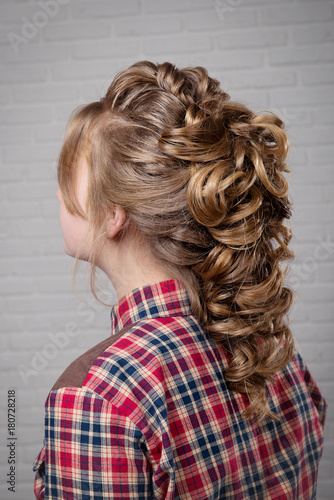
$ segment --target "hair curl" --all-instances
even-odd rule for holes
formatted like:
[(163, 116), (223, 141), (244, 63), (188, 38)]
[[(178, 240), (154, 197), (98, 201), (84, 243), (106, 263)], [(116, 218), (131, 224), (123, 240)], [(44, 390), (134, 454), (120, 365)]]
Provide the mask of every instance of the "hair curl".
[[(101, 232), (105, 213), (116, 203), (126, 210), (130, 220), (150, 243), (156, 257), (173, 275), (183, 281), (189, 292), (193, 310), (213, 339), (227, 350), (231, 361), (224, 374), (232, 390), (245, 395), (250, 403), (245, 410), (246, 416), (259, 422), (266, 417), (275, 418), (269, 407), (266, 395), (266, 381), (274, 381), (273, 374), (284, 368), (293, 356), (294, 344), (288, 321), (284, 319), (293, 302), (293, 293), (284, 283), (285, 272), (279, 262), (295, 257), (288, 244), (293, 234), (282, 222), (291, 217), (291, 202), (288, 197), (288, 184), (282, 172), (290, 172), (285, 163), (288, 151), (288, 143), (282, 120), (271, 113), (256, 115), (243, 104), (232, 101), (203, 67), (178, 69), (170, 63), (156, 64), (143, 60), (118, 74), (101, 100), (82, 107), (72, 117), (59, 160), (58, 179), (68, 210), (83, 215), (73, 196), (73, 163), (85, 147), (88, 158), (89, 172), (88, 207), (89, 215), (97, 235)], [(97, 242), (92, 251), (92, 286), (99, 247)]]

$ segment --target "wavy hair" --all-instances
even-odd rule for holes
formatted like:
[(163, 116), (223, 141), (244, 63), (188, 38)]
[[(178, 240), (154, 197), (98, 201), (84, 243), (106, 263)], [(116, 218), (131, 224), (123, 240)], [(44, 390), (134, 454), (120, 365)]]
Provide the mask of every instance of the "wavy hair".
[(259, 422), (266, 417), (275, 418), (266, 398), (266, 383), (274, 380), (274, 373), (283, 369), (292, 358), (294, 343), (286, 316), (293, 302), (293, 292), (283, 284), (287, 269), (282, 270), (281, 263), (295, 256), (288, 245), (293, 233), (283, 222), (291, 217), (291, 202), (288, 196), (288, 184), (282, 172), (290, 172), (285, 163), (288, 152), (288, 143), (282, 120), (270, 113), (256, 114), (242, 104), (234, 101), (202, 67), (177, 68), (170, 63), (156, 64), (144, 60), (117, 74), (102, 100), (80, 107), (71, 118), (59, 159), (58, 179), (65, 203), (71, 212), (85, 216), (76, 202), (73, 183), (73, 165), (83, 150), (88, 158), (89, 178), (87, 209), (97, 239), (89, 259), (92, 265), (91, 285), (94, 293), (94, 273), (101, 242), (104, 217), (115, 203), (126, 209), (129, 219), (150, 244), (155, 256), (167, 270), (185, 284), (189, 293), (193, 311), (214, 341), (227, 350), (230, 361), (224, 375), (231, 390), (245, 395), (248, 401), (244, 416)]

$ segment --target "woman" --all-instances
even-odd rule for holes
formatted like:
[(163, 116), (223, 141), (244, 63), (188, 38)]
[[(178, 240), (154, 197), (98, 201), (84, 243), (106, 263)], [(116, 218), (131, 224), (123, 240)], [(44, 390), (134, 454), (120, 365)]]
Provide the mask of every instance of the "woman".
[(288, 144), (281, 119), (271, 114), (257, 115), (231, 99), (202, 67), (179, 69), (169, 63), (155, 65), (146, 61), (135, 64), (115, 77), (103, 99), (78, 109), (71, 118), (60, 156), (58, 170), (60, 215), (66, 253), (91, 263), (91, 287), (96, 296), (94, 280), (96, 266), (104, 270), (120, 297), (111, 314), (112, 335), (73, 362), (53, 386), (46, 403), (45, 444), (34, 465), (36, 498), (69, 499), (308, 499), (315, 498), (318, 466), (322, 452), (326, 404), (295, 346), (286, 316), (293, 302), (293, 292), (285, 285), (281, 262), (294, 257), (288, 246), (292, 232), (283, 224), (292, 214), (285, 175)]

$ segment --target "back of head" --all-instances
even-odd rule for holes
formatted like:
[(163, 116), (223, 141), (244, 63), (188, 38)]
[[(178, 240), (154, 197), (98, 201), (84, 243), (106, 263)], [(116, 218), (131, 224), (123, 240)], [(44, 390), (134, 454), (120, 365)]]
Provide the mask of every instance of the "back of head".
[(293, 352), (293, 340), (288, 324), (284, 319), (292, 304), (293, 293), (285, 284), (280, 262), (294, 257), (288, 246), (292, 232), (282, 223), (291, 216), (291, 203), (288, 197), (288, 184), (282, 172), (289, 172), (285, 164), (288, 148), (283, 122), (273, 114), (257, 115), (241, 104), (232, 101), (203, 67), (178, 69), (170, 63), (156, 64), (144, 60), (117, 74), (102, 101), (81, 108), (73, 118), (61, 153), (58, 172), (60, 187), (70, 195), (69, 154), (76, 155), (85, 143), (89, 167), (89, 185), (88, 204), (91, 218), (98, 234), (105, 213), (116, 203), (125, 209), (131, 222), (149, 242), (156, 257), (169, 272), (185, 284), (189, 292), (193, 310), (214, 340), (229, 351), (231, 362), (225, 374), (231, 389), (247, 395), (251, 403), (245, 415), (260, 420), (266, 416), (273, 417), (265, 397), (265, 383), (290, 360)]

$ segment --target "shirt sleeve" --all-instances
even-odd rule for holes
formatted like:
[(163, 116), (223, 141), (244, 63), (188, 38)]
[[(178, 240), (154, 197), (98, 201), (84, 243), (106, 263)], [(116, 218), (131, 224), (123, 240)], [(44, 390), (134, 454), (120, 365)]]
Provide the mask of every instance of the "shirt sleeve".
[(35, 490), (36, 498), (77, 500), (132, 499), (143, 499), (151, 498), (151, 469), (143, 434), (127, 416), (122, 415), (119, 409), (89, 389), (85, 388), (66, 387), (50, 393), (46, 403), (45, 426), (45, 445), (44, 466), (39, 462), (39, 468), (45, 469), (44, 484), (38, 469), (36, 475)]
[(34, 493), (37, 500), (44, 500), (45, 482), (45, 448), (44, 445), (42, 449), (36, 459), (33, 467), (33, 471), (35, 471)]

